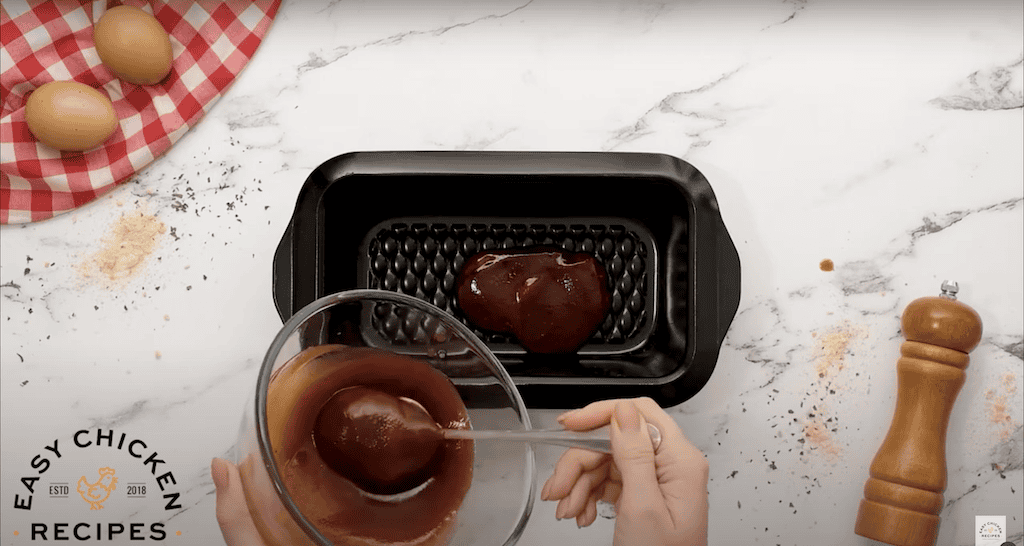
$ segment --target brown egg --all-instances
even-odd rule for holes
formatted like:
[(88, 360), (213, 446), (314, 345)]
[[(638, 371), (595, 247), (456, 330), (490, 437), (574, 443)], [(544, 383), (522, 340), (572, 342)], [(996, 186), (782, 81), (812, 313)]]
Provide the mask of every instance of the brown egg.
[(103, 63), (121, 80), (141, 85), (151, 85), (162, 81), (170, 72), (172, 60), (172, 52), (169, 36), (161, 25), (152, 15), (138, 8), (127, 6), (117, 6), (106, 11), (94, 28), (94, 42), (98, 53)]
[(110, 100), (101, 92), (87, 85), (72, 81), (57, 81), (44, 84), (30, 94), (25, 107), (25, 119), (30, 131), (41, 142), (56, 149), (71, 151), (83, 151), (91, 149), (106, 141), (115, 131), (118, 126), (118, 120)]

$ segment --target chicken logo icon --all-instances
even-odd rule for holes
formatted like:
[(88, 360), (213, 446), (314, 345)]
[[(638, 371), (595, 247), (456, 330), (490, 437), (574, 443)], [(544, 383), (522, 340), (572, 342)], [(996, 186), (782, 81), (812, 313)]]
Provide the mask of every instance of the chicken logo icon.
[(94, 483), (89, 483), (84, 475), (77, 481), (77, 491), (85, 501), (89, 503), (91, 510), (98, 510), (103, 508), (102, 503), (108, 499), (111, 493), (115, 488), (117, 481), (114, 468), (105, 467), (98, 469), (99, 475), (99, 479)]

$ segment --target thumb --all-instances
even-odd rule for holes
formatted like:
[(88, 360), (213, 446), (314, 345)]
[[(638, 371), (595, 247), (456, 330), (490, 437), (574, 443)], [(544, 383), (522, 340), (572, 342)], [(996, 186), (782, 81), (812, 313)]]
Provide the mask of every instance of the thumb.
[(622, 477), (622, 489), (619, 501), (621, 511), (646, 512), (650, 510), (662, 512), (667, 510), (661, 493), (657, 475), (654, 453), (647, 426), (636, 405), (630, 401), (621, 401), (616, 404), (611, 426), (611, 441), (614, 461)]
[(240, 473), (237, 467), (222, 459), (214, 458), (211, 463), (211, 472), (216, 490), (216, 517), (227, 546), (244, 546), (263, 545), (262, 539), (256, 528), (249, 511), (244, 494)]

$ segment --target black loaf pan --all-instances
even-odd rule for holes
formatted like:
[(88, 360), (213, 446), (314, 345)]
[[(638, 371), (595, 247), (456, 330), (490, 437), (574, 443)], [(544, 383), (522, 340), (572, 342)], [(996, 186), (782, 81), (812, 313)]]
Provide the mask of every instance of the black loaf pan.
[[(687, 162), (662, 154), (582, 152), (360, 152), (337, 156), (314, 169), (299, 193), (295, 211), (275, 254), (273, 288), (275, 303), (282, 321), (323, 295), (356, 288), (376, 288), (403, 292), (430, 302), (461, 319), (483, 339), (505, 365), (529, 407), (572, 408), (600, 399), (649, 396), (666, 408), (690, 399), (706, 384), (716, 364), (720, 346), (737, 309), (740, 295), (740, 265), (738, 255), (721, 217), (713, 191), (704, 176)], [(597, 333), (573, 355), (545, 355), (526, 352), (512, 337), (474, 329), (457, 307), (455, 279), (466, 260), (479, 251), (538, 246), (556, 247), (593, 254), (606, 270), (613, 305)], [(486, 399), (487, 385), (474, 385), (470, 378), (454, 378), (463, 394)], [(400, 332), (392, 332), (391, 343), (407, 342)]]

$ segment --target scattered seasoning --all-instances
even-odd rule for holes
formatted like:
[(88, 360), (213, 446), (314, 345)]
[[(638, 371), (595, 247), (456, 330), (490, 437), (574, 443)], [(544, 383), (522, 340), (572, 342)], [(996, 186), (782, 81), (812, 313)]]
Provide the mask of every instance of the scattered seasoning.
[(832, 434), (834, 431), (829, 429), (822, 420), (821, 414), (814, 414), (809, 421), (804, 422), (803, 436), (811, 446), (811, 450), (815, 449), (825, 454), (830, 461), (834, 461), (838, 459), (841, 454), (841, 449), (834, 439)]
[(1010, 411), (1010, 402), (1017, 390), (1016, 379), (1012, 372), (1007, 372), (997, 386), (986, 390), (985, 395), (987, 406), (988, 419), (996, 428), (1001, 441), (1007, 440), (1018, 425), (1014, 423)]
[[(846, 388), (843, 371), (847, 368), (846, 356), (852, 355), (851, 346), (867, 336), (867, 328), (844, 322), (824, 330), (810, 333), (815, 341), (812, 357), (818, 388), (805, 393), (818, 399), (810, 402), (811, 408), (803, 420), (795, 417), (791, 421), (801, 427), (799, 442), (805, 444), (808, 450), (823, 453), (830, 463), (834, 463), (839, 459), (842, 453), (841, 445), (834, 435), (838, 430), (836, 417), (829, 416), (825, 402), (828, 396)], [(793, 414), (793, 409), (787, 412)]]
[(161, 235), (166, 232), (166, 226), (157, 216), (148, 214), (144, 204), (139, 209), (122, 215), (111, 228), (104, 240), (104, 246), (100, 251), (86, 259), (78, 268), (83, 277), (90, 278), (98, 272), (112, 281), (132, 277), (142, 269), (146, 259), (153, 251), (159, 242)]
[(164, 318), (165, 321), (169, 321), (170, 319), (169, 315), (165, 314), (163, 318)]
[(157, 359), (161, 359), (162, 355), (163, 354), (159, 351), (155, 351), (155, 358)]
[(834, 262), (830, 259), (825, 259), (820, 262), (819, 267), (821, 271), (830, 272), (834, 270)]
[(818, 377), (821, 383), (833, 380), (846, 366), (845, 358), (849, 351), (851, 343), (867, 336), (866, 328), (854, 326), (847, 321), (820, 333), (815, 332), (811, 335), (819, 341), (813, 356)]

